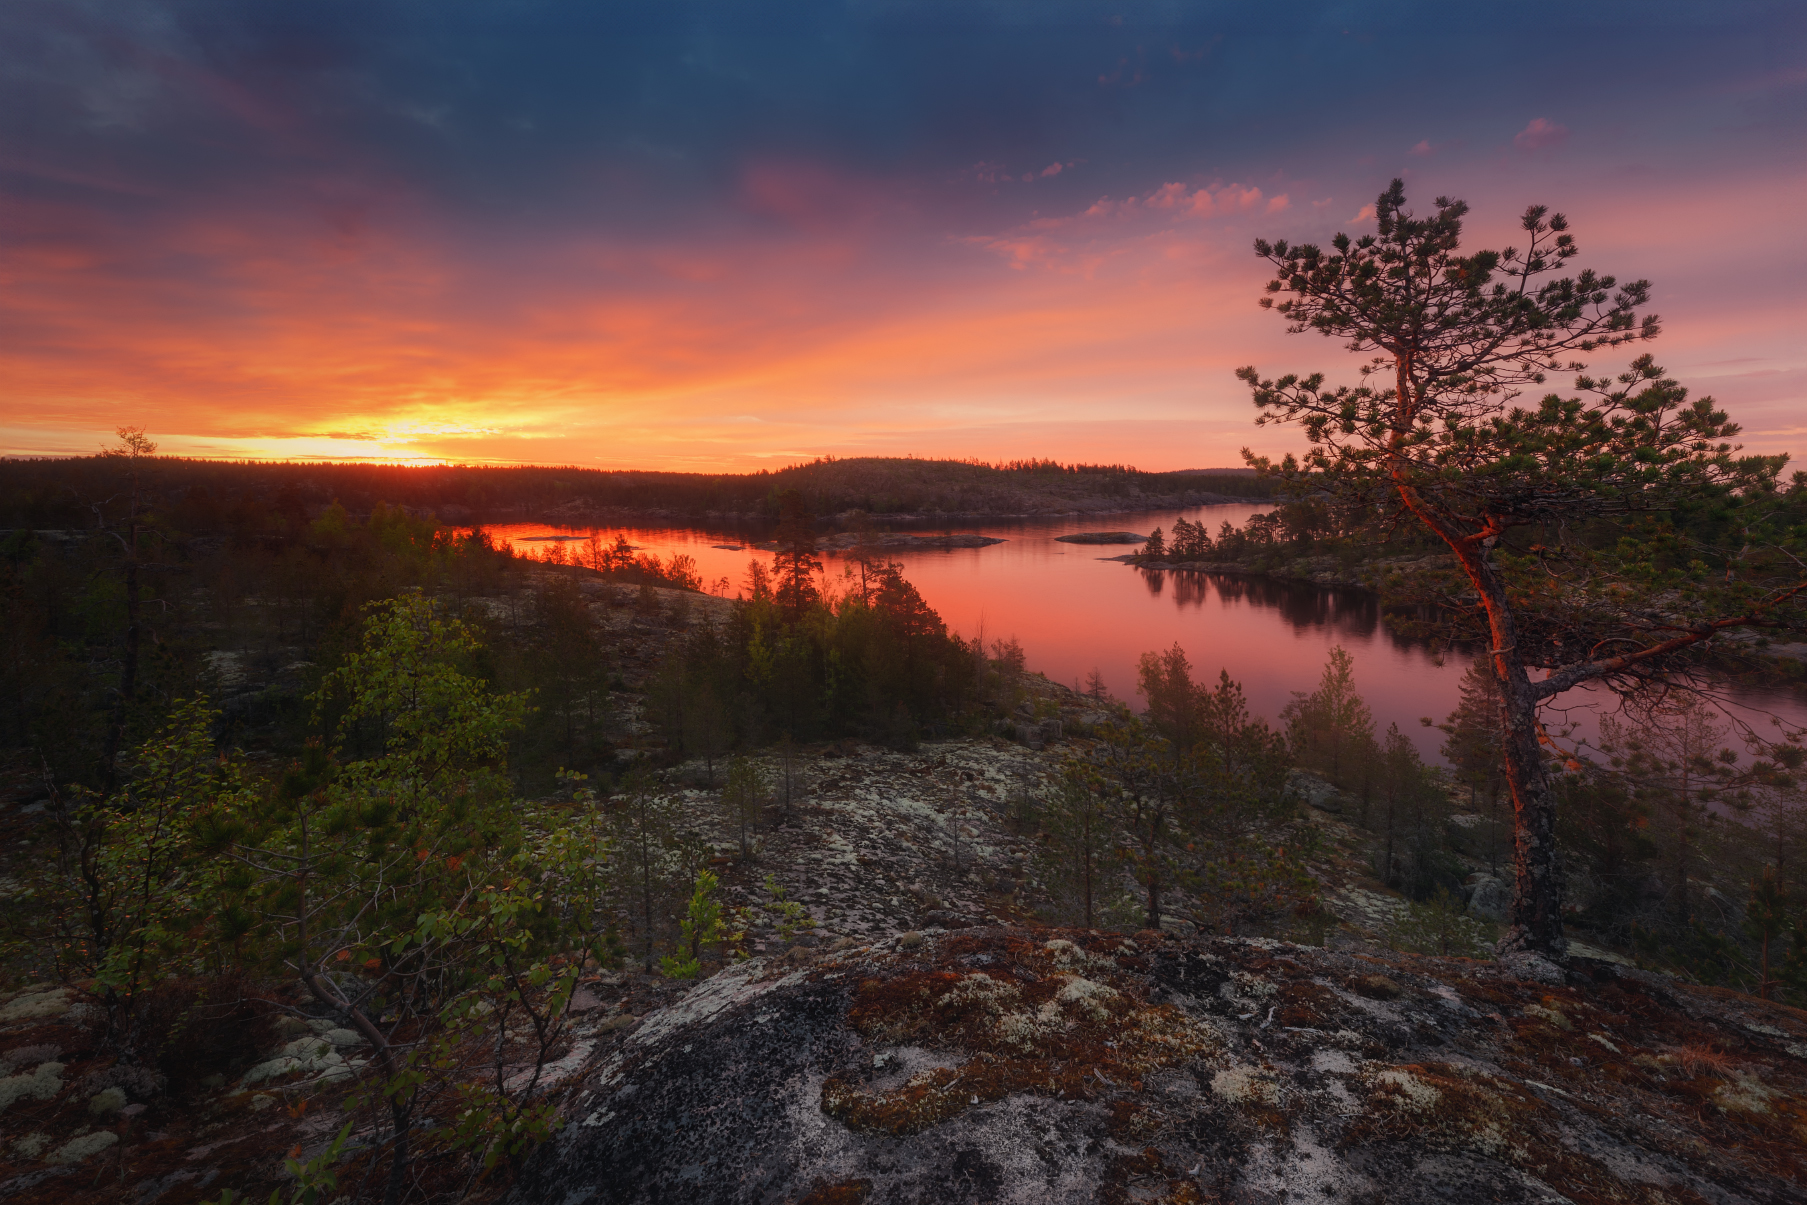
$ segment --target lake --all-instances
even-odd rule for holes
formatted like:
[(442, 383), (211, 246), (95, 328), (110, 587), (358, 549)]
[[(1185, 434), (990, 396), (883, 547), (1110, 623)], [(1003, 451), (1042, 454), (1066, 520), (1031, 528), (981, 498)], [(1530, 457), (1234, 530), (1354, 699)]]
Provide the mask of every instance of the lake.
[[(1443, 735), (1420, 724), (1421, 716), (1442, 721), (1455, 707), (1465, 663), (1458, 655), (1439, 661), (1421, 644), (1396, 637), (1381, 622), (1377, 601), (1366, 592), (1220, 575), (1141, 571), (1108, 558), (1134, 547), (1063, 544), (1055, 537), (1085, 531), (1170, 531), (1176, 516), (1203, 523), (1214, 533), (1224, 521), (1239, 525), (1267, 505), (1240, 503), (1174, 510), (953, 525), (948, 530), (998, 537), (1005, 542), (977, 549), (887, 551), (950, 628), (969, 638), (982, 632), (987, 642), (1015, 637), (1025, 650), (1029, 668), (1076, 687), (1096, 668), (1112, 693), (1138, 706), (1135, 665), (1143, 652), (1181, 645), (1201, 680), (1214, 682), (1221, 667), (1242, 684), (1253, 711), (1273, 721), (1294, 693), (1314, 689), (1331, 648), (1342, 645), (1354, 659), (1357, 686), (1372, 708), (1380, 731), (1395, 722), (1435, 764)], [(750, 538), (745, 531), (656, 526), (582, 527), (518, 524), (487, 529), (522, 555), (542, 556), (552, 536), (614, 540), (618, 532), (645, 552), (691, 555), (713, 592), (734, 595), (745, 577), (749, 557), (771, 554), (717, 547)], [(1744, 692), (1739, 710), (1770, 708), (1796, 723), (1807, 721), (1807, 711), (1792, 697)], [(823, 553), (826, 571), (833, 579), (846, 562), (832, 553)]]

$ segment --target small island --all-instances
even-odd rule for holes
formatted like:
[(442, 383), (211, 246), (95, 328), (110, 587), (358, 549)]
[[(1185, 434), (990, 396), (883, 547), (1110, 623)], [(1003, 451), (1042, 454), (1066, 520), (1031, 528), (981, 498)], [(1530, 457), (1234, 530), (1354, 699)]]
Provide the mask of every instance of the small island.
[(1076, 533), (1055, 537), (1056, 541), (1076, 544), (1101, 545), (1143, 544), (1148, 540), (1147, 536), (1129, 532), (1092, 532)]
[[(817, 550), (835, 552), (849, 551), (862, 546), (887, 549), (954, 549), (977, 548), (1006, 542), (1002, 539), (970, 533), (950, 533), (923, 535), (900, 533), (872, 533), (842, 532), (817, 539)], [(776, 541), (768, 541), (755, 546), (762, 550), (775, 551), (779, 546)]]

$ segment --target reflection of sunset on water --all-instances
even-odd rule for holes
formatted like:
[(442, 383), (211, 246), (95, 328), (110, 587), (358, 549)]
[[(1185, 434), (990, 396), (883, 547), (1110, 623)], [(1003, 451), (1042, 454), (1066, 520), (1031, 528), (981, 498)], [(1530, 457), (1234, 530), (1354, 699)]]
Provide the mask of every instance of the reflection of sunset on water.
[[(1239, 525), (1267, 505), (1232, 504), (1144, 514), (1073, 517), (1016, 523), (954, 525), (953, 529), (1001, 537), (1005, 542), (979, 549), (889, 551), (928, 602), (963, 638), (1019, 639), (1031, 668), (1077, 689), (1096, 668), (1113, 694), (1140, 708), (1135, 689), (1137, 663), (1142, 653), (1181, 644), (1191, 661), (1195, 677), (1213, 682), (1222, 668), (1243, 685), (1252, 710), (1272, 721), (1294, 693), (1315, 688), (1330, 650), (1340, 644), (1354, 656), (1358, 688), (1372, 707), (1380, 731), (1395, 722), (1426, 758), (1437, 762), (1444, 734), (1419, 722), (1427, 716), (1440, 723), (1455, 706), (1466, 661), (1457, 653), (1440, 661), (1421, 644), (1399, 637), (1383, 623), (1378, 600), (1368, 592), (1219, 574), (1139, 570), (1108, 559), (1124, 549), (1057, 542), (1055, 537), (1076, 532), (1123, 528), (1144, 534), (1181, 516), (1215, 530), (1225, 521)], [(642, 554), (691, 557), (706, 589), (732, 597), (743, 588), (750, 558), (771, 559), (754, 546), (771, 532), (655, 527), (568, 528), (516, 523), (486, 529), (521, 555), (542, 559), (551, 547), (563, 546), (573, 560), (594, 533), (605, 546), (621, 535)], [(1802, 723), (1807, 710), (1791, 698), (1740, 694), (1751, 707), (1772, 708)], [(1584, 691), (1568, 698), (1581, 735), (1594, 733), (1596, 698)], [(820, 553), (830, 584), (848, 567), (844, 557)], [(1740, 710), (1741, 715), (1767, 730), (1765, 716)]]
[[(898, 552), (905, 574), (954, 631), (968, 638), (982, 633), (986, 640), (1014, 637), (1023, 644), (1031, 668), (1075, 687), (1096, 667), (1113, 694), (1135, 703), (1135, 667), (1141, 653), (1181, 643), (1199, 676), (1214, 680), (1221, 667), (1243, 683), (1253, 709), (1272, 719), (1295, 692), (1313, 688), (1331, 647), (1341, 643), (1355, 655), (1359, 682), (1382, 725), (1395, 720), (1432, 757), (1442, 734), (1422, 729), (1417, 718), (1429, 714), (1440, 720), (1454, 705), (1461, 664), (1436, 665), (1424, 650), (1393, 638), (1379, 623), (1378, 607), (1371, 596), (1267, 581), (1181, 573), (1145, 573), (1105, 559), (1123, 549), (1059, 543), (1056, 535), (1117, 526), (1143, 533), (1182, 514), (1194, 521), (1239, 523), (1261, 507), (1239, 504), (1153, 514), (1071, 517), (1034, 523), (957, 526), (1006, 540), (984, 549)], [(747, 543), (737, 552), (716, 545), (765, 539), (766, 534), (662, 528), (563, 529), (531, 524), (490, 527), (491, 534), (523, 555), (541, 557), (550, 542), (526, 537), (598, 533), (606, 544), (620, 534), (647, 554), (691, 556), (706, 584), (729, 581), (728, 596), (740, 590), (750, 557), (770, 558)], [(845, 559), (825, 552), (825, 573), (832, 579), (844, 571)], [(584, 547), (582, 540), (564, 541), (573, 552)]]

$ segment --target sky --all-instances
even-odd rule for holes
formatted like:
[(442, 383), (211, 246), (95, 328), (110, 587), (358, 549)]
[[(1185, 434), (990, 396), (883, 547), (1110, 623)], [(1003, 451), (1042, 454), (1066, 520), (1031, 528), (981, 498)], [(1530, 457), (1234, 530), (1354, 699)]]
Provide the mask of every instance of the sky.
[(523, 0), (11, 1), (0, 7), (0, 455), (89, 454), (119, 425), (144, 426), (166, 453), (215, 457), (514, 463), (741, 472), (825, 456), (902, 455), (1132, 464), (1152, 470), (1221, 466), (1301, 447), (1296, 430), (1257, 427), (1237, 366), (1355, 376), (1349, 353), (1256, 307), (1266, 275), (1250, 247), (1256, 236), (1309, 242), (1372, 228), (1371, 201), (1397, 175), (1420, 210), (1444, 193), (1468, 200), (1472, 246), (1511, 244), (1524, 206), (1540, 202), (1569, 215), (1587, 267), (1652, 284), (1666, 333), (1648, 348), (1677, 379), (1731, 409), (1752, 451), (1806, 451), (1807, 4), (1590, 0), (1555, 3), (810, 3), (539, 3)]

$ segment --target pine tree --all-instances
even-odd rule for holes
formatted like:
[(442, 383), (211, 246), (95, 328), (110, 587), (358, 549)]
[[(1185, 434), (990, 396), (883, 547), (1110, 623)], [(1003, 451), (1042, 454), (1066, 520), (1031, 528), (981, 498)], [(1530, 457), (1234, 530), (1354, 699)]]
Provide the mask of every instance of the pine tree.
[(1089, 929), (1097, 927), (1100, 912), (1120, 895), (1121, 862), (1116, 852), (1115, 831), (1103, 797), (1104, 785), (1092, 768), (1074, 762), (1066, 767), (1058, 787), (1042, 808), (1043, 839), (1038, 859), (1042, 865), (1043, 879), (1056, 899), (1059, 917)]
[(1187, 755), (1203, 734), (1203, 702), (1200, 689), (1191, 677), (1191, 667), (1183, 650), (1176, 642), (1169, 650), (1160, 653), (1148, 652), (1141, 656), (1138, 668), (1138, 690), (1148, 701), (1147, 715), (1150, 723), (1169, 742), (1176, 757)]
[(1339, 645), (1330, 652), (1318, 689), (1309, 695), (1300, 693), (1282, 709), (1281, 718), (1286, 725), (1288, 742), (1299, 765), (1318, 772), (1338, 786), (1349, 787), (1366, 768), (1375, 748), (1373, 713), (1354, 687), (1353, 658)]
[[(1577, 398), (1551, 393), (1532, 409), (1514, 404), (1524, 390), (1585, 366), (1571, 357), (1657, 336), (1657, 318), (1644, 315), (1650, 285), (1594, 274), (1548, 278), (1578, 253), (1565, 217), (1534, 205), (1522, 216), (1527, 248), (1459, 254), (1466, 203), (1439, 197), (1431, 217), (1412, 216), (1398, 180), (1376, 202), (1377, 233), (1355, 239), (1338, 234), (1330, 249), (1257, 240), (1254, 250), (1277, 270), (1261, 303), (1287, 318), (1293, 332), (1317, 331), (1366, 356), (1360, 385), (1327, 388), (1321, 374), (1263, 379), (1254, 367), (1239, 369), (1265, 422), (1298, 422), (1314, 445), (1302, 466), (1317, 485), (1380, 518), (1403, 513), (1450, 552), (1451, 581), (1418, 574), (1419, 601), (1443, 606), (1461, 637), (1483, 640), (1504, 702), (1506, 768), (1517, 821), (1512, 925), (1501, 946), (1560, 960), (1565, 954), (1555, 829), (1557, 800), (1539, 742), (1539, 705), (1580, 684), (1601, 679), (1625, 694), (1685, 670), (1690, 651), (1732, 627), (1802, 627), (1801, 535), (1777, 518), (1779, 457), (1737, 457), (1728, 441), (1739, 429), (1705, 397), (1694, 402), (1645, 355), (1617, 378), (1576, 377)], [(1693, 532), (1677, 522), (1706, 508), (1715, 513)], [(1593, 538), (1606, 518), (1615, 518), (1609, 540)], [(1301, 476), (1283, 461), (1281, 476)]]
[(730, 822), (737, 830), (740, 855), (743, 859), (752, 857), (752, 835), (762, 817), (770, 792), (765, 776), (758, 766), (746, 757), (734, 757), (729, 764), (723, 800)]
[(786, 490), (779, 495), (780, 519), (777, 534), (778, 551), (775, 560), (775, 596), (789, 622), (795, 623), (821, 599), (815, 578), (822, 568), (822, 563), (816, 556), (816, 540), (812, 525), (812, 518), (801, 494), (795, 490)]

